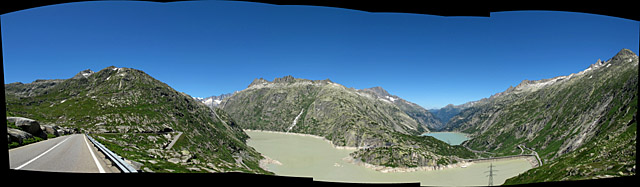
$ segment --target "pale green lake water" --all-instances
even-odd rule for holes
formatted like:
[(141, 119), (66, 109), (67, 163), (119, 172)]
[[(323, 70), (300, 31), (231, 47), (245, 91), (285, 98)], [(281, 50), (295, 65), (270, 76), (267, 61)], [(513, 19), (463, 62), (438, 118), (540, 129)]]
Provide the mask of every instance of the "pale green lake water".
[(435, 138), (448, 143), (451, 145), (459, 145), (463, 142), (469, 139), (467, 135), (468, 134), (456, 132), (432, 132), (430, 133), (425, 133), (421, 135), (424, 136), (431, 136)]
[[(465, 168), (451, 168), (442, 170), (395, 173), (383, 173), (358, 165), (352, 164), (344, 160), (353, 150), (336, 149), (328, 142), (322, 139), (312, 137), (289, 134), (272, 133), (268, 132), (246, 131), (250, 137), (248, 144), (264, 155), (280, 162), (283, 165), (268, 164), (267, 169), (278, 175), (285, 176), (310, 177), (317, 181), (369, 183), (408, 183), (419, 182), (423, 185), (450, 186), (486, 186), (488, 182), (487, 172), (490, 163), (475, 163)], [(528, 161), (520, 160), (501, 161), (493, 162), (494, 169), (499, 171), (495, 173), (493, 180), (495, 185), (502, 184), (507, 179), (532, 168)]]

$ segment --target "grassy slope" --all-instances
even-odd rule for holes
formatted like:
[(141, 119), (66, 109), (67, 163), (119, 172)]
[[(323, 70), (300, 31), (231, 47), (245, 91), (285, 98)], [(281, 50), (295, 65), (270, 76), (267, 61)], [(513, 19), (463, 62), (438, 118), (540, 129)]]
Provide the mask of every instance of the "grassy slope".
[[(497, 156), (519, 154), (518, 144), (523, 144), (536, 150), (544, 162), (543, 166), (529, 171), (515, 178), (508, 180), (506, 184), (512, 184), (558, 180), (570, 180), (629, 175), (635, 175), (631, 168), (635, 163), (636, 128), (635, 115), (637, 111), (637, 89), (638, 75), (637, 62), (617, 62), (608, 67), (603, 67), (590, 72), (581, 78), (557, 86), (544, 88), (532, 93), (509, 98), (506, 102), (495, 101), (488, 109), (484, 109), (485, 114), (492, 113), (493, 116), (486, 115), (478, 117), (477, 124), (487, 123), (491, 121), (491, 126), (485, 127), (476, 126), (467, 128), (466, 133), (476, 133), (472, 140), (465, 144), (476, 150), (485, 150), (497, 153)], [(579, 140), (583, 142), (577, 147), (571, 145)], [(593, 129), (584, 131), (593, 123)]]
[(395, 132), (392, 133), (395, 138), (393, 145), (387, 146), (364, 149), (356, 151), (350, 154), (354, 158), (374, 165), (392, 167), (407, 167), (432, 166), (445, 165), (457, 163), (461, 159), (475, 158), (477, 156), (467, 149), (459, 145), (453, 146), (429, 136), (420, 136), (408, 135)]
[[(5, 93), (7, 100), (7, 110), (11, 113), (40, 121), (44, 124), (51, 123), (69, 127), (75, 127), (81, 129), (85, 132), (116, 132), (126, 134), (133, 138), (132, 133), (155, 132), (166, 127), (183, 132), (184, 139), (181, 148), (196, 154), (203, 164), (210, 162), (223, 165), (228, 168), (219, 168), (220, 171), (227, 171), (243, 170), (235, 166), (236, 160), (232, 155), (242, 155), (244, 164), (253, 167), (245, 170), (249, 172), (262, 173), (268, 173), (256, 166), (261, 156), (255, 150), (244, 143), (248, 137), (238, 126), (230, 127), (212, 115), (212, 111), (186, 95), (174, 90), (167, 85), (150, 77), (143, 72), (135, 69), (121, 68), (118, 72), (110, 67), (92, 75), (87, 79), (68, 79), (43, 91), (38, 95), (27, 97), (11, 94), (9, 90)], [(128, 155), (137, 155), (142, 159), (146, 153), (143, 148)], [(114, 145), (113, 149), (120, 149)], [(119, 138), (126, 141), (128, 138)]]

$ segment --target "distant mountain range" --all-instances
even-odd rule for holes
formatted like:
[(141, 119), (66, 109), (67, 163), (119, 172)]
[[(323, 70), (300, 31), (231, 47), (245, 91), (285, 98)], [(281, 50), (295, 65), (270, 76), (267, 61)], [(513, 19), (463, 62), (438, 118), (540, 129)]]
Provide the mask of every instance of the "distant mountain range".
[[(420, 128), (426, 129), (425, 133), (426, 132), (442, 128), (444, 124), (437, 120), (434, 115), (427, 110), (420, 106), (414, 103), (405, 100), (397, 96), (389, 94), (387, 91), (380, 87), (375, 87), (371, 88), (367, 88), (359, 90), (356, 90), (356, 92), (374, 97), (381, 101), (393, 104), (412, 118), (418, 122), (422, 126)], [(217, 96), (212, 96), (205, 98), (201, 98), (195, 97), (193, 98), (212, 108), (216, 108), (220, 106), (220, 105), (224, 99), (229, 98), (239, 91), (235, 91), (237, 92), (224, 94)]]
[[(313, 134), (325, 137), (331, 140), (337, 145), (343, 146), (364, 147), (384, 145), (389, 135), (383, 132), (397, 131), (402, 133), (418, 135), (425, 132), (429, 132), (429, 122), (436, 122), (431, 116), (429, 112), (423, 109), (424, 115), (409, 115), (406, 111), (422, 109), (395, 96), (390, 95), (380, 88), (376, 88), (360, 90), (345, 87), (329, 80), (311, 80), (295, 78), (291, 76), (287, 76), (269, 81), (262, 79), (256, 79), (245, 89), (222, 101), (222, 109), (226, 111), (244, 127), (242, 128)], [(398, 105), (403, 106), (402, 110)]]
[(224, 99), (232, 96), (235, 93), (226, 93), (228, 94), (224, 94), (217, 96), (212, 96), (204, 98), (192, 97), (197, 100), (201, 102), (207, 106), (213, 109), (218, 107), (222, 101)]
[[(250, 83), (246, 89), (234, 93), (204, 98), (195, 98), (175, 90), (137, 69), (109, 67), (99, 71), (83, 70), (70, 79), (38, 80), (28, 84), (18, 83), (5, 84), (6, 116), (26, 117), (42, 123), (77, 129), (81, 132), (103, 134), (102, 140), (129, 159), (139, 161), (150, 171), (211, 172), (237, 171), (269, 174), (257, 164), (263, 156), (245, 143), (248, 137), (242, 129), (251, 129), (310, 134), (324, 137), (335, 145), (362, 148), (351, 154), (352, 159), (375, 165), (395, 167), (441, 166), (480, 156), (504, 156), (531, 153), (538, 154), (544, 164), (508, 180), (505, 184), (602, 178), (635, 175), (638, 87), (638, 55), (624, 48), (608, 61), (598, 60), (583, 71), (569, 75), (534, 81), (526, 80), (490, 97), (460, 105), (448, 105), (440, 109), (430, 111), (389, 93), (379, 86), (360, 90), (349, 88), (329, 80), (310, 80), (286, 76), (269, 81), (259, 78)], [(418, 135), (432, 131), (458, 131), (470, 134), (470, 139), (457, 146), (451, 146), (432, 137)], [(172, 131), (185, 133), (172, 149), (163, 149), (162, 144), (172, 137)]]
[[(424, 163), (413, 163), (406, 160), (397, 162), (385, 162), (381, 160), (392, 159), (388, 152), (372, 154), (391, 147), (397, 150), (418, 145), (404, 141), (403, 135), (414, 135), (431, 131), (460, 131), (471, 134), (472, 139), (462, 145), (477, 150), (492, 152), (497, 156), (513, 155), (524, 152), (524, 148), (535, 150), (545, 164), (507, 183), (515, 183), (554, 180), (583, 179), (634, 174), (635, 159), (631, 153), (635, 151), (635, 134), (631, 134), (636, 126), (638, 62), (637, 57), (631, 50), (624, 49), (607, 61), (598, 60), (583, 71), (569, 75), (540, 80), (525, 80), (516, 86), (486, 98), (459, 105), (448, 105), (440, 109), (425, 110), (421, 107), (389, 93), (380, 87), (358, 90), (342, 86), (329, 80), (315, 81), (294, 78), (290, 76), (279, 78), (271, 82), (258, 78), (236, 97), (228, 97), (228, 107), (223, 107), (232, 117), (242, 119), (243, 128), (308, 133), (326, 137), (339, 146), (376, 147), (367, 152), (359, 151), (351, 155), (376, 165), (399, 166), (424, 165)], [(607, 160), (603, 155), (615, 155), (616, 161)], [(578, 155), (586, 153), (594, 157), (582, 158)], [(578, 174), (570, 169), (588, 171)], [(465, 158), (464, 154), (456, 154), (456, 158)], [(599, 163), (596, 168), (586, 162)], [(576, 166), (567, 166), (572, 162)]]
[(442, 130), (449, 121), (452, 118), (458, 114), (463, 110), (473, 105), (476, 101), (472, 101), (461, 105), (457, 105), (449, 104), (439, 109), (429, 109), (430, 112), (438, 119), (441, 124), (438, 129), (438, 130)]
[[(359, 90), (345, 87), (329, 80), (309, 80), (286, 76), (269, 81), (262, 79), (256, 79), (245, 89), (222, 101), (222, 109), (238, 122), (242, 128), (249, 129), (300, 133), (316, 135), (324, 137), (337, 146), (365, 148), (352, 154), (355, 160), (362, 161), (376, 165), (398, 167), (439, 166), (458, 162), (465, 158), (473, 158), (475, 154), (460, 146), (451, 146), (430, 136), (423, 137), (418, 135), (440, 127), (441, 123), (427, 110), (417, 105), (389, 93), (380, 87)], [(416, 155), (424, 155), (418, 159)]]

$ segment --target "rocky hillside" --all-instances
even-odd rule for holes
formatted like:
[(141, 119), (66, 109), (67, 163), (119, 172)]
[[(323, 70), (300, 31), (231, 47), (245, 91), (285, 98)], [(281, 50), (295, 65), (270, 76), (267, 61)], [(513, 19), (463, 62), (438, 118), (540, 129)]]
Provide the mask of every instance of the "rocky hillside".
[(412, 118), (387, 100), (382, 100), (371, 94), (363, 93), (352, 88), (348, 88), (328, 80), (310, 80), (294, 78), (290, 76), (278, 78), (271, 82), (261, 79), (254, 80), (247, 89), (237, 92), (231, 97), (223, 101), (223, 109), (241, 124), (243, 128), (252, 129), (303, 133), (317, 135), (325, 137), (337, 145), (342, 146), (361, 147), (380, 146), (390, 141), (390, 132), (399, 132), (407, 134), (419, 134), (427, 130)]
[(372, 147), (358, 150), (350, 154), (353, 159), (377, 166), (381, 166), (393, 168), (413, 168), (426, 166), (436, 168), (444, 167), (448, 165), (457, 163), (465, 159), (477, 158), (477, 155), (461, 145), (452, 146), (442, 141), (436, 139), (430, 136), (417, 136), (409, 135), (393, 132), (392, 135), (395, 138), (393, 142), (386, 146)]
[(373, 87), (360, 90), (358, 92), (371, 94), (373, 96), (382, 101), (385, 101), (393, 104), (405, 113), (418, 122), (420, 128), (425, 130), (422, 131), (427, 132), (433, 130), (437, 130), (441, 129), (443, 125), (432, 113), (420, 106), (414, 103), (405, 100), (397, 96), (389, 94), (387, 91), (380, 87)]
[[(248, 136), (223, 111), (213, 110), (189, 96), (174, 89), (139, 70), (127, 68), (109, 67), (97, 72), (86, 70), (81, 72), (72, 78), (64, 80), (40, 80), (26, 84), (19, 83), (5, 84), (5, 91), (7, 114), (33, 119), (45, 124), (53, 124), (70, 128), (75, 128), (84, 133), (97, 133), (98, 139), (127, 159), (144, 164), (146, 171), (160, 172), (181, 171), (209, 171), (213, 172), (238, 171), (257, 173), (267, 173), (258, 167), (258, 161), (263, 157), (252, 148), (244, 144)], [(182, 133), (172, 149), (164, 149), (166, 143), (172, 141), (178, 131)], [(172, 162), (172, 158), (181, 158), (182, 163)]]
[(442, 108), (438, 109), (433, 109), (429, 110), (434, 116), (435, 118), (439, 120), (441, 124), (442, 124), (438, 130), (442, 130), (447, 127), (446, 125), (449, 121), (451, 119), (458, 114), (463, 110), (469, 107), (479, 101), (472, 101), (474, 102), (469, 102), (461, 105), (457, 105), (449, 104)]
[[(453, 147), (431, 137), (416, 136), (428, 131), (428, 125), (422, 122), (431, 122), (435, 123), (429, 112), (416, 105), (389, 94), (381, 88), (376, 88), (361, 90), (346, 87), (328, 80), (310, 80), (294, 78), (288, 76), (271, 81), (256, 79), (247, 88), (222, 101), (223, 109), (244, 128), (251, 129), (301, 133), (321, 136), (331, 141), (334, 145), (365, 148), (351, 155), (356, 160), (376, 165), (409, 167), (445, 165), (456, 162), (464, 158), (474, 157), (473, 153), (462, 147)], [(415, 160), (411, 158), (422, 155), (423, 159)], [(419, 121), (413, 118), (420, 117)]]
[(638, 86), (638, 56), (629, 50), (624, 49), (607, 61), (600, 60), (583, 71), (575, 74), (536, 81), (523, 81), (515, 87), (511, 87), (504, 92), (495, 95), (463, 111), (447, 124), (447, 128), (470, 133), (472, 138), (463, 144), (473, 149), (488, 151), (504, 155), (516, 154), (520, 152), (518, 145), (523, 145), (536, 151), (543, 161), (543, 166), (529, 171), (506, 183), (533, 182), (553, 180), (585, 179), (626, 175), (635, 175), (636, 123)]

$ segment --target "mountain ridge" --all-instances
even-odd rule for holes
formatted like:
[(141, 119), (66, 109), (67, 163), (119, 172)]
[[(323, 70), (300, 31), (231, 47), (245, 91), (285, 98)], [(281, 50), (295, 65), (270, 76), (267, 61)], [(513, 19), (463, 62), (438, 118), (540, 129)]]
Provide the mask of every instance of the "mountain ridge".
[[(336, 105), (344, 105), (345, 103), (359, 108), (362, 104), (371, 103), (376, 103), (392, 113), (383, 112), (374, 114), (379, 118), (391, 123), (394, 129), (405, 132), (410, 131), (417, 134), (417, 123), (390, 103), (385, 103), (372, 97), (372, 95), (361, 93), (352, 88), (347, 88), (342, 85), (332, 82), (328, 79), (324, 80), (312, 80), (296, 78), (290, 76), (286, 76), (281, 78), (275, 78), (274, 81), (267, 81), (261, 78), (255, 80), (244, 90), (238, 92), (231, 97), (222, 101), (223, 109), (236, 118), (240, 119), (241, 124), (247, 124), (249, 129), (264, 130), (284, 131), (291, 126), (295, 117), (301, 115), (298, 125), (308, 123), (317, 123), (319, 119), (329, 119), (324, 115), (338, 116), (326, 107), (332, 108)], [(353, 111), (351, 107), (354, 116), (361, 116), (367, 115), (364, 108)], [(266, 120), (263, 118), (272, 118), (273, 115), (281, 116), (280, 119), (274, 121)], [(346, 144), (336, 143), (342, 146), (364, 146), (355, 144), (355, 142)], [(257, 116), (259, 120), (244, 120), (249, 116)], [(264, 125), (250, 125), (254, 121), (263, 121)], [(243, 111), (244, 107), (254, 108), (256, 111)], [(308, 114), (312, 114), (314, 118), (307, 118)], [(321, 113), (331, 113), (329, 114), (321, 114), (316, 112), (323, 110)], [(371, 109), (377, 108), (374, 106), (365, 107)], [(250, 106), (239, 105), (241, 102)], [(294, 127), (294, 133), (298, 131)], [(396, 115), (396, 118), (389, 118)], [(401, 122), (406, 124), (397, 124)], [(275, 112), (279, 114), (272, 114)], [(245, 115), (238, 115), (241, 113)]]
[(419, 123), (421, 128), (428, 129), (423, 132), (435, 131), (440, 130), (444, 125), (429, 111), (418, 105), (395, 95), (390, 94), (390, 93), (381, 87), (377, 86), (377, 87), (368, 88), (357, 90), (358, 92), (369, 93), (374, 95), (380, 100), (394, 104), (396, 106), (408, 115)]
[[(102, 143), (129, 160), (144, 164), (145, 171), (162, 172), (170, 172), (169, 168), (182, 172), (198, 172), (208, 171), (212, 172), (243, 171), (253, 173), (270, 173), (258, 167), (258, 161), (263, 157), (256, 151), (245, 144), (248, 137), (224, 111), (211, 109), (186, 94), (177, 91), (160, 81), (139, 70), (128, 68), (110, 66), (99, 71), (83, 70), (71, 78), (62, 80), (43, 80), (25, 84), (17, 83), (5, 84), (5, 95), (8, 115), (10, 114), (37, 120), (43, 123), (56, 124), (66, 127), (78, 128), (82, 133), (93, 133)], [(175, 135), (175, 131), (183, 133), (173, 148), (168, 150), (162, 147)], [(209, 140), (215, 137), (215, 141)]]
[(213, 109), (218, 107), (222, 102), (222, 100), (232, 96), (235, 92), (233, 93), (229, 93), (218, 95), (211, 96), (204, 98), (202, 98), (192, 97), (198, 101), (202, 102), (204, 104)]
[[(624, 176), (630, 173), (628, 169), (635, 164), (635, 157), (627, 153), (631, 150), (635, 151), (635, 136), (637, 104), (638, 56), (627, 49), (623, 49), (607, 61), (599, 60), (582, 71), (568, 75), (534, 81), (523, 81), (518, 85), (496, 94), (462, 111), (448, 123), (446, 129), (470, 133), (471, 139), (462, 144), (475, 150), (495, 152), (497, 156), (516, 154), (522, 151), (517, 146), (524, 146), (536, 151), (544, 163), (542, 167), (533, 169), (512, 180), (508, 184), (554, 180), (589, 179), (593, 177), (616, 176), (622, 175), (606, 170), (619, 171)], [(587, 171), (577, 174), (568, 170), (577, 168)], [(612, 142), (628, 142), (621, 145)]]
[[(245, 129), (274, 131), (309, 134), (324, 137), (336, 146), (357, 148), (361, 149), (350, 156), (356, 160), (376, 165), (404, 167), (432, 166), (445, 165), (461, 161), (465, 158), (473, 157), (473, 153), (460, 146), (451, 146), (432, 137), (419, 135), (425, 132), (429, 132), (429, 127), (412, 117), (412, 111), (417, 111), (415, 116), (426, 115), (431, 115), (426, 109), (390, 94), (380, 87), (359, 90), (343, 86), (328, 79), (322, 80), (310, 80), (286, 76), (269, 81), (260, 78), (255, 80), (245, 89), (222, 101), (221, 108), (231, 115)], [(425, 158), (416, 160), (416, 155), (424, 155)]]

